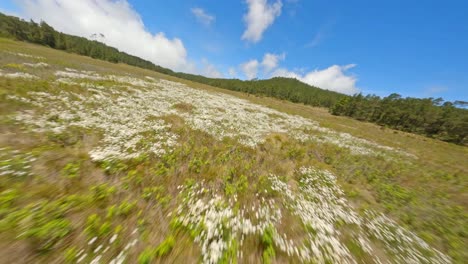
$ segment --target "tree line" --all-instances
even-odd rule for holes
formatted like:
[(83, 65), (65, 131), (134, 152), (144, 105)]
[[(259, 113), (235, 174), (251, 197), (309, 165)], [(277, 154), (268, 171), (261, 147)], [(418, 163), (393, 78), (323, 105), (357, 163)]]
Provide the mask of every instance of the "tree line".
[(373, 95), (363, 96), (361, 93), (350, 97), (343, 98), (334, 105), (330, 110), (331, 114), (348, 116), (359, 120), (371, 122), (384, 126), (400, 130), (424, 135), (446, 141), (464, 145), (468, 144), (468, 110), (463, 108), (467, 106), (467, 102), (460, 101), (450, 102), (444, 102), (442, 98), (403, 98), (398, 94), (395, 93), (383, 98)]
[(364, 96), (360, 94), (353, 96), (349, 96), (339, 93), (318, 88), (290, 78), (277, 77), (265, 80), (249, 80), (210, 78), (198, 75), (176, 72), (135, 56), (126, 53), (97, 41), (58, 32), (52, 27), (44, 22), (27, 21), (0, 13), (0, 37), (4, 37), (38, 44), (61, 50), (115, 63), (122, 63), (151, 70), (165, 74), (217, 87), (252, 94), (272, 97), (297, 103), (328, 108), (332, 114), (347, 116), (360, 120), (371, 122), (392, 128), (420, 134), (446, 141), (465, 145), (467, 144), (468, 122), (468, 110), (462, 108), (468, 105), (464, 102), (447, 102), (443, 103), (442, 99), (432, 99), (404, 98), (396, 94), (383, 98), (373, 95)]

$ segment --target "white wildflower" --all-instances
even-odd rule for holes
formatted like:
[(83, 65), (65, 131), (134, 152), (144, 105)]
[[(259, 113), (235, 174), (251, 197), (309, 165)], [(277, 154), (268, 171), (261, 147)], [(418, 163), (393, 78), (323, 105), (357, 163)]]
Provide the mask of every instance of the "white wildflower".
[(90, 245), (94, 243), (97, 239), (97, 237), (93, 237), (93, 238), (89, 240), (88, 245)]

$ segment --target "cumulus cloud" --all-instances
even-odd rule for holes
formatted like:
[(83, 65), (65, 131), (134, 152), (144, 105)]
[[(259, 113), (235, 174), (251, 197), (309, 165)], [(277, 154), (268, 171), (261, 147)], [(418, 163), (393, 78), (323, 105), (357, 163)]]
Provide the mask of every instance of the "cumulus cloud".
[(248, 7), (248, 13), (244, 17), (244, 21), (247, 27), (242, 36), (242, 40), (246, 40), (255, 43), (261, 40), (263, 34), (266, 29), (273, 24), (274, 20), (281, 14), (282, 4), (281, 0), (278, 0), (272, 4), (269, 4), (267, 0), (246, 0)]
[(253, 79), (257, 77), (259, 62), (256, 60), (252, 60), (240, 65), (240, 67), (242, 71), (247, 78), (248, 79)]
[(206, 59), (202, 59), (202, 67), (201, 71), (198, 71), (198, 73), (207, 77), (214, 78), (223, 78), (224, 76), (216, 67), (216, 66), (212, 64)]
[(141, 57), (159, 65), (179, 71), (194, 72), (195, 70), (193, 65), (187, 61), (187, 52), (182, 41), (177, 38), (167, 38), (163, 32), (153, 34), (147, 31), (141, 18), (126, 0), (113, 1), (111, 0), (82, 0), (78, 1), (60, 0), (17, 0), (24, 13), (24, 16), (38, 21), (43, 20), (58, 30), (67, 33), (84, 37), (88, 37), (96, 33), (101, 33), (106, 36), (101, 40), (108, 45), (115, 47), (127, 53)]
[(274, 69), (278, 66), (279, 62), (280, 61), (285, 59), (285, 53), (279, 54), (266, 53), (263, 58), (262, 63), (261, 63), (264, 69), (264, 72), (267, 73)]
[(210, 64), (206, 66), (205, 66), (201, 74), (204, 76), (212, 78), (224, 78), (224, 76), (214, 65)]
[[(263, 73), (260, 77), (265, 78), (279, 77), (294, 78), (310, 85), (329, 90), (351, 95), (360, 91), (356, 86), (357, 78), (353, 75), (348, 73), (347, 71), (357, 66), (356, 64), (338, 65), (333, 65), (324, 69), (316, 69), (312, 71), (307, 71), (301, 68), (291, 70), (284, 67), (280, 67), (280, 62), (285, 59), (286, 55), (284, 54), (265, 53), (261, 62), (256, 59), (249, 60), (239, 66), (240, 70), (244, 73), (246, 79), (250, 79), (257, 78), (259, 69), (263, 69)], [(235, 70), (232, 67), (229, 71), (229, 76), (234, 77)]]
[[(248, 79), (258, 78), (258, 71), (263, 68), (263, 74), (259, 74), (263, 77), (268, 77), (272, 70), (277, 69), (279, 62), (285, 59), (285, 53), (279, 54), (269, 53), (265, 53), (261, 61), (254, 59), (248, 61), (244, 63), (239, 66), (240, 69)], [(229, 74), (231, 77), (235, 77), (236, 73), (235, 69), (231, 67), (229, 70)]]
[(325, 89), (342, 93), (347, 94), (353, 94), (358, 92), (359, 90), (356, 86), (357, 79), (355, 76), (346, 74), (346, 71), (356, 66), (355, 64), (342, 65), (344, 66), (337, 65), (333, 65), (325, 69), (319, 70), (317, 69), (304, 74), (293, 72), (283, 68), (276, 69), (271, 75), (273, 77), (278, 76), (284, 77), (295, 78), (301, 81), (310, 85)]
[(194, 15), (199, 22), (206, 26), (208, 26), (212, 24), (215, 20), (215, 16), (208, 14), (204, 9), (196, 7), (191, 9), (192, 14)]

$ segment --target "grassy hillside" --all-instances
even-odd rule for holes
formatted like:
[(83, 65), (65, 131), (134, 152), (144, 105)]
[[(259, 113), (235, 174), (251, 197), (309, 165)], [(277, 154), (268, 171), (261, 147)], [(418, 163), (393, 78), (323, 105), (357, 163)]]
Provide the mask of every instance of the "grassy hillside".
[(32, 21), (25, 21), (13, 16), (8, 16), (0, 13), (0, 36), (22, 41), (38, 44), (65, 51), (115, 63), (123, 63), (184, 79), (217, 87), (262, 96), (267, 96), (313, 106), (328, 107), (333, 114), (347, 116), (392, 128), (415, 133), (462, 145), (468, 145), (468, 110), (458, 106), (468, 105), (468, 103), (463, 101), (443, 102), (443, 98), (403, 98), (396, 93), (383, 98), (373, 95), (362, 96), (358, 94), (351, 97), (346, 95), (312, 86), (295, 79), (278, 77), (265, 80), (247, 80), (215, 78), (210, 78), (198, 75), (177, 72), (164, 68), (144, 59), (123, 52), (99, 42), (59, 32), (44, 22), (38, 24)]
[(329, 114), (325, 109), (222, 89), (127, 65), (110, 63), (22, 42), (0, 39), (0, 254), (2, 263), (76, 263), (107, 262), (118, 263), (296, 263), (300, 262), (333, 263), (419, 262), (424, 263), (463, 263), (467, 258), (467, 202), (468, 148)]
[(299, 102), (315, 106), (331, 107), (339, 100), (347, 96), (336, 92), (325, 90), (288, 78), (274, 78), (267, 80), (258, 80), (220, 79), (209, 78), (198, 75), (178, 72), (162, 67), (144, 59), (120, 51), (113, 47), (108, 46), (100, 42), (89, 40), (85, 38), (66, 34), (59, 32), (44, 22), (38, 24), (32, 21), (25, 21), (13, 16), (8, 16), (0, 13), (0, 36), (13, 39), (47, 46), (53, 48), (115, 63), (123, 63), (134, 66), (155, 71), (161, 73), (226, 89), (237, 91), (289, 100), (293, 102)]

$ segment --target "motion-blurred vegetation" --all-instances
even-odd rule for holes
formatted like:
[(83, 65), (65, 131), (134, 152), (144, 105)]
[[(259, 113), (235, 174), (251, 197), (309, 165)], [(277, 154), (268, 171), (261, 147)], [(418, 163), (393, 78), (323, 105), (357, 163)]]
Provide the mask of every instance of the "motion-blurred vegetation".
[[(0, 77), (0, 263), (103, 262), (128, 263), (195, 263), (205, 260), (206, 252), (221, 252), (216, 261), (223, 263), (256, 263), (301, 262), (301, 257), (294, 252), (290, 255), (278, 246), (278, 233), (285, 233), (290, 240), (299, 242), (325, 234), (322, 230), (300, 221), (290, 208), (298, 204), (282, 202), (282, 197), (288, 193), (273, 190), (271, 178), (275, 175), (288, 191), (299, 196), (303, 188), (318, 185), (315, 195), (320, 195), (333, 188), (344, 191), (326, 194), (340, 195), (338, 201), (345, 201), (355, 214), (364, 219), (368, 210), (383, 213), (402, 227), (413, 232), (431, 247), (449, 255), (454, 263), (464, 263), (468, 257), (466, 250), (468, 227), (467, 203), (468, 151), (466, 147), (394, 130), (340, 116), (331, 115), (325, 109), (221, 89), (122, 64), (114, 64), (22, 42), (0, 39), (0, 69), (2, 73), (27, 73), (36, 78)], [(237, 137), (218, 138), (203, 129), (194, 129), (187, 120), (204, 106), (175, 102), (167, 103), (172, 115), (148, 116), (142, 122), (163, 121), (168, 124), (168, 131), (177, 135), (176, 143), (159, 156), (149, 152), (127, 159), (92, 160), (89, 152), (103, 142), (105, 131), (76, 125), (57, 130), (37, 131), (35, 126), (22, 122), (20, 114), (31, 114), (39, 118), (54, 110), (32, 104), (42, 94), (44, 98), (61, 102), (75, 102), (83, 97), (91, 119), (104, 110), (103, 105), (91, 102), (90, 98), (104, 91), (116, 106), (124, 99), (115, 92), (161, 91), (160, 87), (146, 88), (115, 81), (79, 78), (67, 84), (58, 82), (56, 73), (68, 67), (70, 75), (77, 70), (94, 71), (93, 76), (130, 75), (139, 80), (167, 79), (184, 84), (207, 97), (212, 94), (240, 98), (251, 104), (286, 113), (291, 120), (299, 117), (319, 122), (322, 130), (327, 129), (373, 142), (378, 146), (389, 147), (369, 155), (356, 155), (347, 146), (324, 137), (320, 131), (306, 131), (312, 138), (303, 142), (286, 132), (266, 134), (263, 140), (253, 147), (240, 144)], [(338, 219), (333, 225), (340, 233), (340, 240), (353, 257), (364, 263), (373, 263), (375, 256), (384, 262), (408, 256), (395, 253), (385, 248), (381, 238), (376, 236), (368, 241), (377, 254), (371, 254), (352, 236), (358, 227)], [(230, 214), (256, 220), (256, 214), (275, 215), (273, 211), (267, 214), (262, 206), (272, 200), (282, 213), (282, 223), (275, 225), (267, 225), (245, 237), (234, 235)], [(200, 217), (204, 220), (193, 224), (183, 217), (189, 210), (177, 210), (196, 195), (206, 198), (194, 204), (217, 213), (218, 218)], [(305, 165), (336, 175), (336, 183), (315, 178), (313, 183), (297, 170)], [(84, 121), (54, 113), (44, 120), (48, 124), (63, 124)], [(142, 139), (134, 144), (141, 148), (151, 143), (149, 133), (141, 133)], [(312, 204), (327, 196), (307, 196), (301, 193), (304, 202)], [(406, 241), (395, 239), (387, 242), (397, 250)], [(421, 258), (432, 258), (435, 252), (421, 249)], [(43, 67), (27, 67), (25, 63), (48, 63)], [(288, 121), (273, 114), (270, 118), (278, 123)], [(203, 203), (212, 195), (214, 203), (209, 206)], [(392, 234), (399, 233), (392, 227), (385, 230)], [(123, 111), (115, 114), (124, 117), (130, 113)], [(215, 111), (220, 114), (232, 105)], [(212, 228), (213, 222), (218, 223), (217, 229)], [(219, 239), (202, 240), (207, 237)]]

